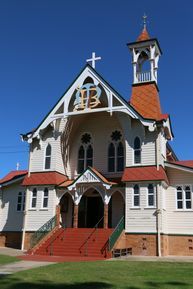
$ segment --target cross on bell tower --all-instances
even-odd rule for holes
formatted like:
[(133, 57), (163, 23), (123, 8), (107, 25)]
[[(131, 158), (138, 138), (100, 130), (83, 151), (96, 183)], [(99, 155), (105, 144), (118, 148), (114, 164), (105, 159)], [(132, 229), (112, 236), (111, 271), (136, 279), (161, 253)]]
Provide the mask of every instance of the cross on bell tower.
[(146, 22), (147, 17), (144, 13), (143, 20), (143, 29), (136, 42), (128, 43), (128, 47), (132, 54), (133, 74), (133, 84), (152, 82), (156, 82), (157, 84), (157, 76), (158, 64), (159, 58), (161, 54), (162, 53), (157, 39), (155, 38), (150, 38), (146, 28), (147, 23)]

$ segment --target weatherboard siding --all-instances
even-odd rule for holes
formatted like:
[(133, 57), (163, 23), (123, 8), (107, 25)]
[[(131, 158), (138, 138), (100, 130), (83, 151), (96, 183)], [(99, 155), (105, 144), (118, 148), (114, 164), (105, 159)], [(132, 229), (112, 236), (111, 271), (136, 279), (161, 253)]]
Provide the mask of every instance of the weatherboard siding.
[(126, 201), (125, 232), (128, 233), (155, 233), (156, 231), (156, 218), (155, 214), (156, 208), (148, 208), (147, 205), (147, 189), (148, 183), (146, 184), (139, 184), (140, 186), (140, 204), (139, 208), (134, 208), (133, 205), (133, 186), (129, 184), (126, 185)]
[(26, 231), (35, 231), (37, 230), (54, 216), (57, 202), (56, 197), (56, 193), (54, 188), (50, 189), (49, 190), (48, 208), (42, 208), (42, 206), (43, 192), (46, 186), (42, 186), (40, 187), (36, 187), (37, 189), (37, 201), (36, 208), (32, 208), (30, 207), (31, 201), (31, 194), (32, 192), (34, 187), (30, 188), (27, 193), (29, 194), (27, 198), (28, 201), (27, 206), (26, 225)]
[[(170, 186), (168, 188), (166, 192), (166, 205), (167, 215), (168, 233), (171, 234), (193, 234), (193, 210), (187, 211), (189, 210), (177, 210), (176, 205), (176, 186), (179, 185), (190, 185), (193, 192), (193, 174), (188, 172), (183, 171), (170, 168), (167, 168), (167, 171), (170, 182)], [(193, 193), (192, 194), (192, 201), (193, 199)]]
[(2, 205), (0, 209), (0, 231), (21, 231), (23, 227), (23, 211), (17, 211), (17, 206), (18, 194), (19, 192), (23, 192), (26, 190), (21, 185), (17, 184), (13, 184), (13, 185), (2, 188)]

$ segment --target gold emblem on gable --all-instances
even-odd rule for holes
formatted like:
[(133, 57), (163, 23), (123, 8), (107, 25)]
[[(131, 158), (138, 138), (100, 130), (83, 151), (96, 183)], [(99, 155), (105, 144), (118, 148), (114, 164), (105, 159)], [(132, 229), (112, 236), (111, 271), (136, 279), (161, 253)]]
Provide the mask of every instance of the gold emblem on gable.
[(100, 103), (101, 90), (99, 87), (92, 83), (88, 83), (79, 88), (77, 88), (77, 90), (74, 103), (74, 111), (88, 109), (88, 108), (91, 109), (98, 106), (101, 102)]

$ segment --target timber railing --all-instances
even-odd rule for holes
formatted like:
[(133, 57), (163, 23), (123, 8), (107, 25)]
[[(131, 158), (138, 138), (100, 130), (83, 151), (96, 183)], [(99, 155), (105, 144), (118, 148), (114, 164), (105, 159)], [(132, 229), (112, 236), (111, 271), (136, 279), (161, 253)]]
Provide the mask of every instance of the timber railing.
[(109, 251), (111, 251), (116, 242), (124, 229), (125, 224), (125, 220), (124, 215), (120, 220), (118, 224), (117, 225), (109, 238), (108, 247), (109, 245)]
[(97, 237), (97, 232), (100, 224), (104, 218), (104, 215), (97, 223), (93, 228), (93, 229), (84, 242), (80, 247), (79, 250), (80, 253), (84, 252), (84, 256), (88, 256), (88, 243), (92, 236), (96, 233), (96, 239)]
[(30, 242), (30, 247), (32, 248), (42, 239), (50, 232), (55, 228), (57, 224), (57, 219), (55, 215), (54, 217), (53, 217), (37, 230), (32, 236)]

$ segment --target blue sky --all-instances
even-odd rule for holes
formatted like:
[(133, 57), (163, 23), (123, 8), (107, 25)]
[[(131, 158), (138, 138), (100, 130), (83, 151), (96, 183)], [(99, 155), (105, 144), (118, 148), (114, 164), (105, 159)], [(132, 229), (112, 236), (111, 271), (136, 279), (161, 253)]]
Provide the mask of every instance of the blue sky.
[(148, 29), (150, 36), (158, 38), (163, 54), (159, 63), (158, 82), (163, 113), (170, 113), (175, 137), (171, 144), (180, 159), (193, 159), (193, 119), (192, 115), (193, 99), (193, 75), (192, 71), (193, 63), (192, 51), (193, 43), (193, 4), (191, 0), (178, 1), (172, 0), (140, 0), (136, 1), (126, 0), (99, 0), (95, 1), (89, 0), (35, 0), (31, 1), (25, 0), (0, 0), (0, 95), (1, 99), (0, 120), (1, 135), (0, 150), (0, 178), (8, 172), (16, 168), (16, 163), (20, 162), (20, 170), (28, 167), (28, 145), (20, 140), (20, 133), (25, 133), (36, 127), (56, 102), (83, 67), (93, 51), (103, 58), (97, 63), (96, 70), (126, 99), (130, 98), (132, 79), (131, 58), (125, 43), (135, 41), (142, 29), (142, 16), (145, 12), (148, 16)]

